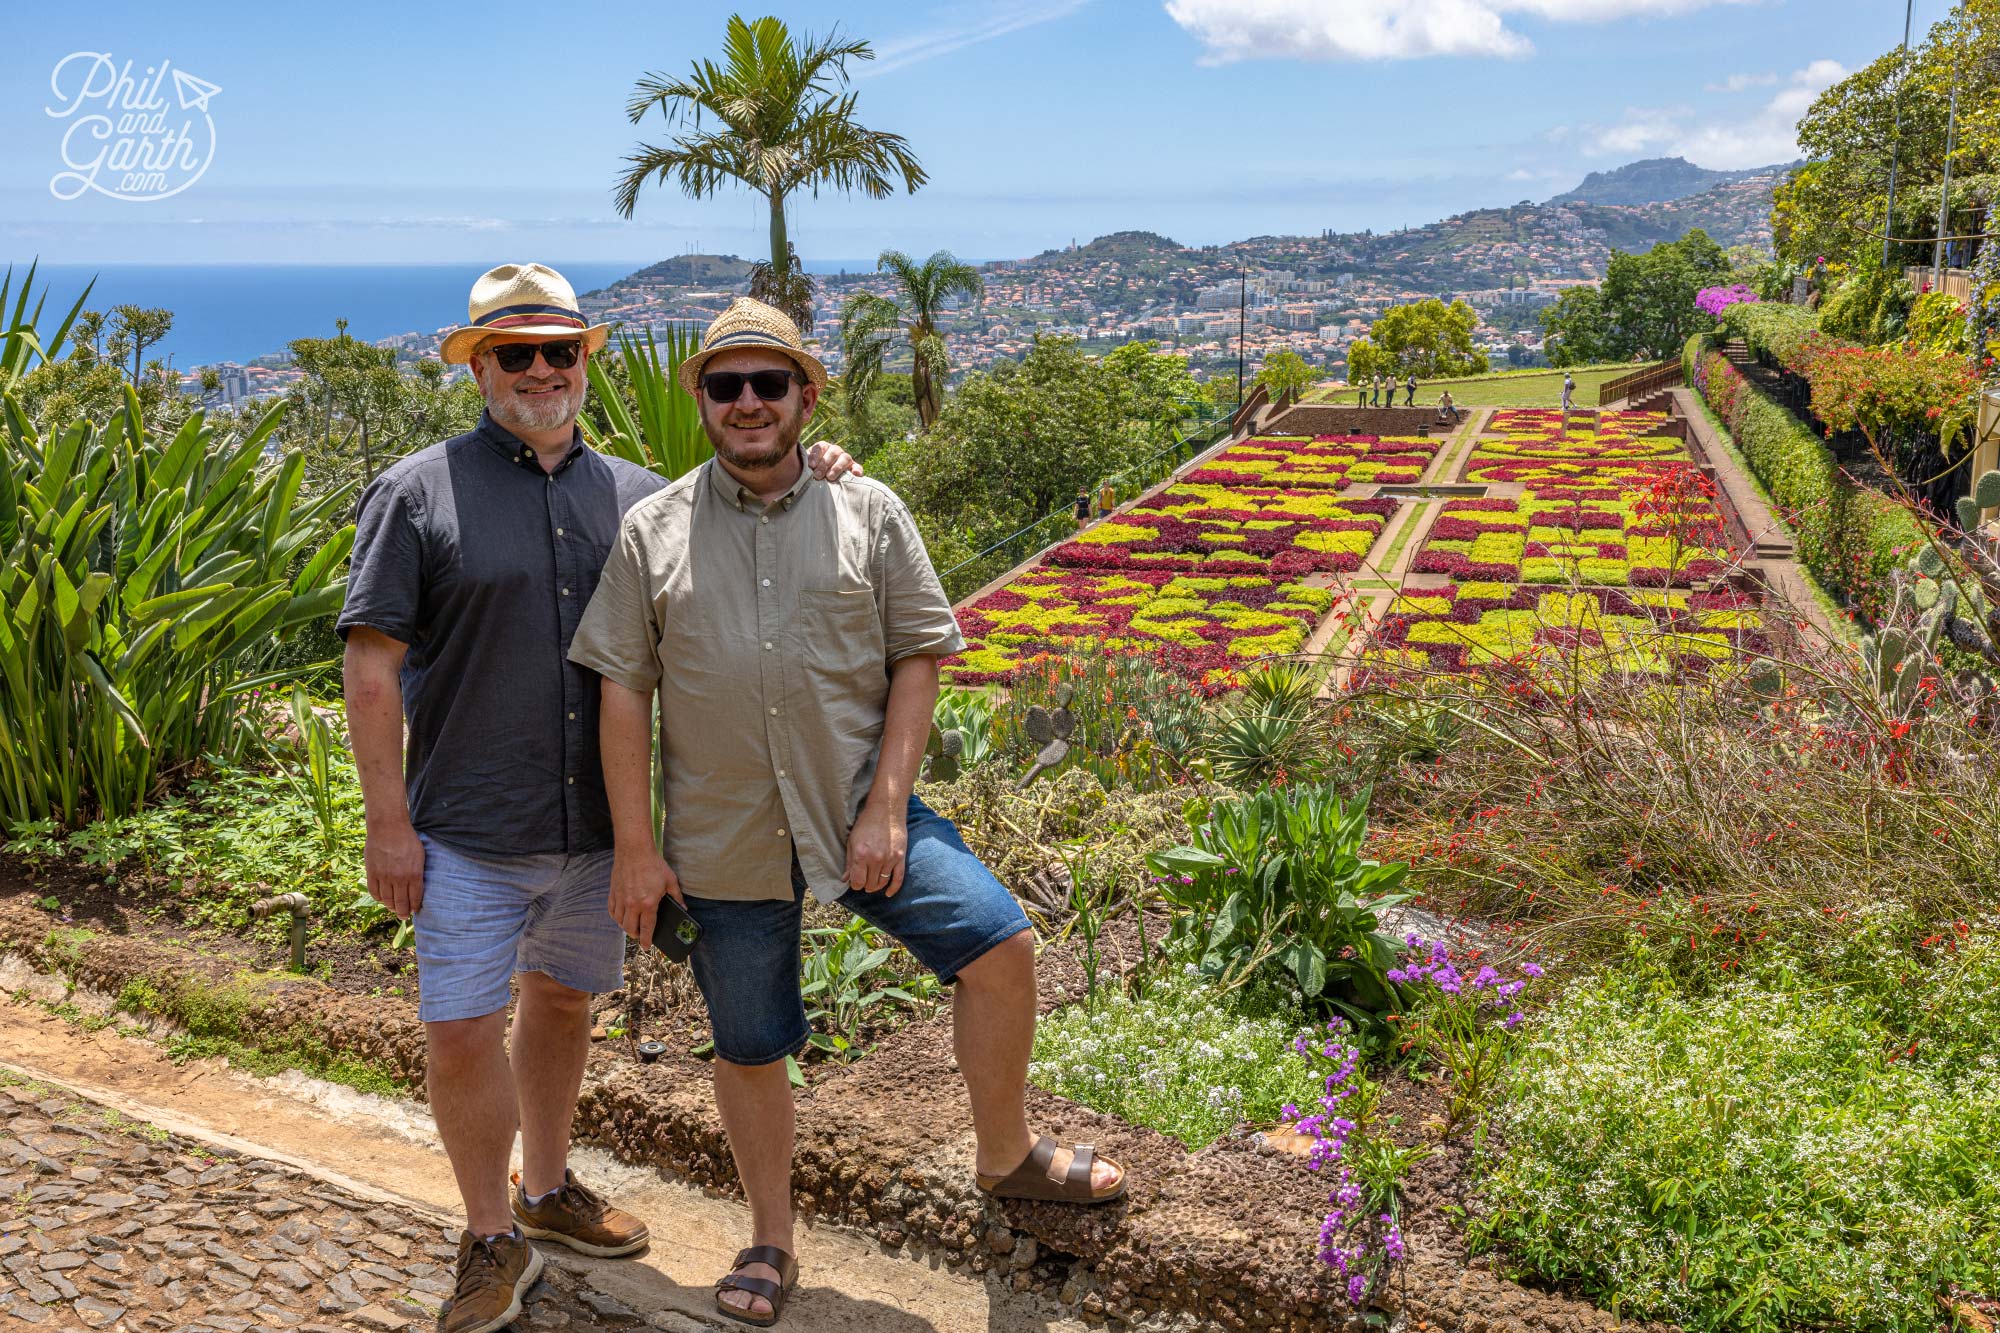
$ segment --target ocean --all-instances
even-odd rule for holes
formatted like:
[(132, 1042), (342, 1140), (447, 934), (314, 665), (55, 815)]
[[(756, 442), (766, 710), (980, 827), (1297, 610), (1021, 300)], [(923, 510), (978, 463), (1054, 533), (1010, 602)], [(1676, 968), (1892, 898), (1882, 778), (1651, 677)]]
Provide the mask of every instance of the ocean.
[[(470, 265), (107, 265), (42, 264), (36, 270), (36, 288), (49, 293), (43, 316), (51, 329), (95, 276), (87, 308), (102, 311), (121, 303), (168, 308), (175, 316), (167, 340), (146, 355), (167, 358), (176, 370), (281, 353), (293, 338), (335, 336), (335, 319), (346, 318), (350, 335), (367, 341), (409, 332), (425, 332), (462, 322), (471, 285), (483, 268)], [(549, 261), (581, 293), (605, 286), (655, 261)], [(815, 272), (872, 271), (871, 260), (829, 260), (807, 264)], [(28, 263), (13, 261), (14, 289), (17, 293)]]

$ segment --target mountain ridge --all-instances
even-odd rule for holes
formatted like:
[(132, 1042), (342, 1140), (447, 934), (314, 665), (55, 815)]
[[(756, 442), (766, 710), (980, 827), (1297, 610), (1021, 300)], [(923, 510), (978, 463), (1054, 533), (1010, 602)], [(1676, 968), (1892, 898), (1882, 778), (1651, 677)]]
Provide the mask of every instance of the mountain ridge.
[(1581, 203), (1605, 206), (1641, 206), (1668, 203), (1723, 185), (1789, 170), (1792, 164), (1775, 164), (1746, 170), (1722, 171), (1699, 167), (1681, 156), (1640, 160), (1607, 170), (1590, 172), (1577, 187), (1542, 202), (1546, 205)]

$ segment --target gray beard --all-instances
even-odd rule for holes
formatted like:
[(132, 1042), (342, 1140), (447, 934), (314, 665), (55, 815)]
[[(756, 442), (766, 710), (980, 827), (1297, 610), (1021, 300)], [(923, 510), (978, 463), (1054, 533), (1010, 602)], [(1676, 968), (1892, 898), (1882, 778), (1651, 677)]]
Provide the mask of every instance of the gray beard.
[(580, 412), (588, 384), (580, 383), (573, 389), (557, 395), (524, 399), (510, 389), (484, 395), (488, 409), (497, 423), (514, 431), (547, 432), (572, 425)]

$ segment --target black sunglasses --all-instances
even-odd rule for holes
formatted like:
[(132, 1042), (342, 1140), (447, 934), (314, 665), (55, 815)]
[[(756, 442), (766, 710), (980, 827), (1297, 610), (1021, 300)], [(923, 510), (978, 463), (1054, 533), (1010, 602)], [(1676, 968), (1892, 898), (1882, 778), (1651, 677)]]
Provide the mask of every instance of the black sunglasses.
[(576, 364), (582, 348), (581, 340), (568, 339), (539, 343), (515, 343), (503, 344), (489, 349), (497, 365), (506, 373), (518, 373), (528, 369), (539, 352), (550, 369), (569, 369)]
[(796, 371), (773, 368), (748, 373), (725, 371), (708, 372), (700, 377), (699, 383), (711, 401), (719, 404), (730, 403), (738, 400), (746, 381), (760, 401), (775, 402), (786, 397), (795, 381), (801, 384), (808, 382), (805, 376)]

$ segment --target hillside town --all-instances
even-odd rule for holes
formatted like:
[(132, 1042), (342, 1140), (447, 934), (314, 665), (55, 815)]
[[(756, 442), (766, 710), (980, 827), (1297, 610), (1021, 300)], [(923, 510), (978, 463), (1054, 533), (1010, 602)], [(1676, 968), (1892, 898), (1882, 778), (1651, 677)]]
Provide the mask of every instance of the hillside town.
[[(1598, 283), (1614, 250), (1639, 249), (1698, 225), (1724, 244), (1769, 249), (1769, 199), (1778, 172), (1746, 174), (1672, 200), (1606, 205), (1572, 197), (1461, 213), (1425, 226), (1397, 231), (1257, 237), (1221, 246), (1187, 247), (1150, 232), (1122, 232), (1025, 258), (984, 263), (985, 296), (978, 304), (953, 303), (943, 326), (959, 372), (1021, 357), (1037, 336), (1071, 336), (1096, 353), (1142, 339), (1158, 342), (1162, 353), (1184, 359), (1196, 377), (1257, 371), (1272, 352), (1289, 348), (1336, 380), (1344, 376), (1347, 350), (1387, 308), (1429, 298), (1466, 301), (1480, 316), (1474, 339), (1496, 367), (1545, 364), (1538, 314), (1567, 288)], [(747, 288), (750, 264), (732, 256), (688, 255), (653, 264), (580, 299), (591, 318), (612, 320), (634, 334), (676, 323), (707, 323)], [(183, 387), (219, 405), (288, 392), (302, 374), (280, 352), (245, 365), (219, 365), (220, 386), (203, 392), (199, 367), (184, 373)], [(839, 330), (842, 304), (859, 291), (893, 296), (891, 280), (872, 273), (819, 275), (812, 335), (833, 374), (843, 369)], [(441, 329), (378, 339), (412, 362), (436, 354)]]

